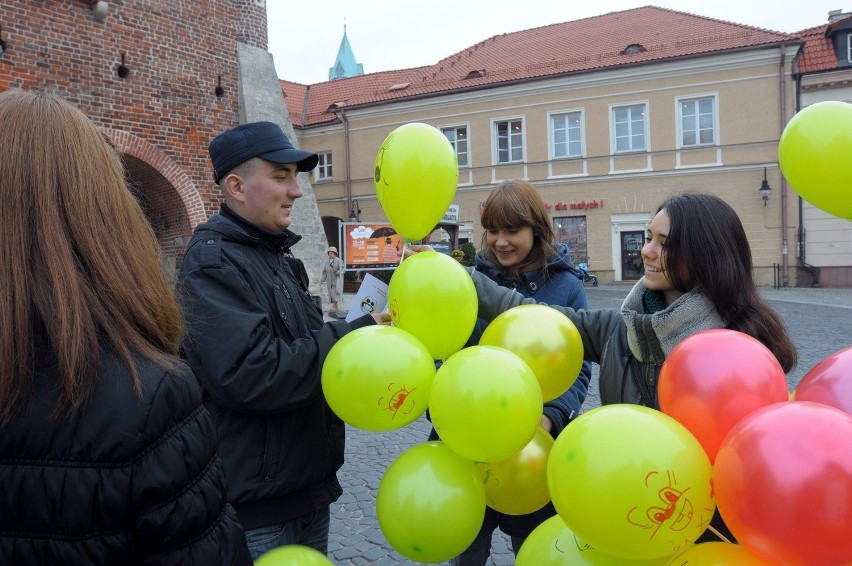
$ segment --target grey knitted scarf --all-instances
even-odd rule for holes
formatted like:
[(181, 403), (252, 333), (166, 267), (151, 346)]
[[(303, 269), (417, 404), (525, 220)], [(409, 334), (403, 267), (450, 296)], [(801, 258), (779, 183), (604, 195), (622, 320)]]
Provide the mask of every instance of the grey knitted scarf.
[(646, 314), (642, 299), (647, 288), (644, 283), (644, 279), (640, 279), (625, 299), (621, 307), (621, 314), (627, 329), (628, 344), (633, 355), (643, 363), (661, 363), (674, 347), (686, 338), (701, 331), (725, 327), (724, 321), (718, 314), (711, 302), (697, 288), (681, 296), (665, 309), (655, 313)]

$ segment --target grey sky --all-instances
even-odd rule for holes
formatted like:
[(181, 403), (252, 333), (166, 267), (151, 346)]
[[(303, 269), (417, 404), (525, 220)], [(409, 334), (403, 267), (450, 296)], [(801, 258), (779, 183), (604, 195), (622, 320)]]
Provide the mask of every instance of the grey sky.
[(825, 23), (830, 10), (852, 11), (839, 0), (656, 0), (585, 0), (432, 0), (421, 2), (409, 2), (397, 0), (322, 0), (313, 5), (316, 10), (308, 11), (309, 4), (301, 3), (297, 9), (287, 0), (267, 0), (269, 27), (269, 50), (274, 56), (278, 77), (306, 84), (327, 81), (329, 69), (334, 63), (343, 33), (344, 17), (353, 52), (366, 73), (428, 65), (494, 35), (594, 16), (647, 5), (652, 5), (719, 19), (790, 33)]

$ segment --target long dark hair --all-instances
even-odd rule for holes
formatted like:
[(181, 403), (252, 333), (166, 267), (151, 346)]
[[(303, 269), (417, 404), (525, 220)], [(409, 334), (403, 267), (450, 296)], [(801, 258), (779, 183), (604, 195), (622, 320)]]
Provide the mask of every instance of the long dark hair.
[(57, 96), (46, 93), (9, 90), (0, 94), (0, 248), (0, 427), (25, 406), (38, 368), (47, 361), (57, 364), (59, 398), (54, 417), (80, 410), (91, 397), (97, 382), (102, 350), (116, 351), (127, 364), (137, 392), (142, 390), (133, 356), (139, 354), (168, 368), (175, 368), (183, 326), (181, 311), (162, 272), (158, 242), (141, 208), (127, 186), (121, 158), (98, 128), (79, 110)]
[[(530, 253), (517, 267), (517, 272), (521, 273), (539, 270), (545, 266), (549, 257), (558, 254), (554, 244), (555, 235), (546, 206), (539, 193), (530, 183), (520, 180), (509, 180), (501, 183), (491, 191), (485, 203), (480, 222), (485, 230), (497, 230), (501, 228), (520, 228), (528, 226), (532, 228), (534, 240)], [(487, 244), (487, 232), (483, 232), (481, 255), (490, 259), (494, 259)], [(499, 266), (498, 262), (494, 261), (495, 265)]]
[(770, 349), (786, 373), (797, 363), (796, 349), (781, 318), (758, 293), (753, 278), (752, 254), (742, 223), (732, 207), (717, 196), (700, 193), (684, 193), (670, 197), (659, 206), (658, 211), (665, 210), (671, 222), (666, 242), (666, 271), (668, 279), (677, 290), (685, 293), (696, 287), (711, 301), (728, 328), (743, 332), (759, 340)]

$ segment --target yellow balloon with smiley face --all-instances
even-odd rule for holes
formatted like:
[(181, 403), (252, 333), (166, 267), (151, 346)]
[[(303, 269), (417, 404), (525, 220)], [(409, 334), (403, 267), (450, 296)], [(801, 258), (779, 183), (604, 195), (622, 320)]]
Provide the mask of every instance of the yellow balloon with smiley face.
[(577, 536), (602, 552), (628, 559), (653, 559), (674, 555), (688, 548), (707, 529), (716, 507), (711, 485), (712, 469), (709, 459), (698, 441), (684, 426), (662, 412), (638, 405), (615, 404), (597, 408), (583, 414), (566, 427), (555, 441), (548, 462), (548, 485), (553, 503), (558, 513)]

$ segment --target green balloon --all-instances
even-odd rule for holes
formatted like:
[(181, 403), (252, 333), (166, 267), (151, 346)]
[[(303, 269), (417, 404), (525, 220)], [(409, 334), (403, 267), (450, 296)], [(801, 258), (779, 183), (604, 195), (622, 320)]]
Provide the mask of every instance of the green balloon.
[(287, 545), (270, 550), (262, 555), (255, 561), (254, 566), (291, 566), (295, 565), (304, 566), (333, 566), (333, 563), (324, 555), (318, 551), (312, 548), (300, 545)]
[(416, 445), (402, 453), (386, 470), (378, 487), (376, 503), (378, 523), (389, 543), (402, 555), (414, 561), (430, 563), (445, 561), (460, 554), (473, 542), (481, 527), (485, 511), (485, 490), (480, 476), (473, 463), (456, 454), (439, 440)]

